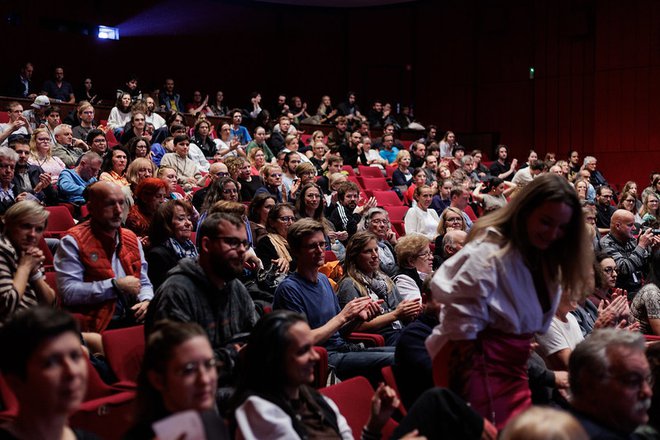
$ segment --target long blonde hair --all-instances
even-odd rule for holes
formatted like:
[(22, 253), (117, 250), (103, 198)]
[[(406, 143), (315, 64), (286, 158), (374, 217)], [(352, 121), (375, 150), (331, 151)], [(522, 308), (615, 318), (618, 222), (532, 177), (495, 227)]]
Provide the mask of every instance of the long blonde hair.
[[(367, 290), (364, 286), (366, 277), (357, 266), (357, 260), (359, 255), (367, 244), (372, 240), (378, 242), (376, 235), (369, 231), (361, 231), (354, 234), (350, 239), (346, 247), (346, 254), (344, 264), (345, 270), (345, 274), (342, 279), (347, 278), (352, 280), (355, 287), (361, 296), (368, 296)], [(388, 294), (393, 291), (394, 285), (391, 279), (383, 274), (378, 268), (374, 273), (384, 275), (388, 290)]]
[[(570, 291), (580, 295), (584, 293), (587, 284), (584, 280), (593, 259), (593, 249), (588, 236), (580, 203), (575, 191), (563, 176), (552, 174), (544, 174), (535, 179), (504, 207), (481, 218), (475, 223), (468, 236), (468, 241), (480, 237), (485, 237), (502, 245), (502, 253), (511, 248), (517, 249), (530, 266), (538, 265), (544, 275), (547, 284), (560, 284), (564, 291)], [(568, 205), (572, 211), (571, 218), (565, 228), (565, 235), (553, 243), (548, 249), (540, 253), (530, 242), (527, 230), (527, 222), (532, 212), (545, 202), (559, 202)], [(494, 228), (501, 234), (487, 234), (487, 228)]]
[[(50, 134), (46, 128), (38, 128), (33, 131), (33, 134), (30, 140), (29, 147), (30, 145), (31, 156), (35, 159), (40, 159), (39, 152), (37, 148), (37, 136), (42, 133), (45, 133), (51, 140)], [(49, 142), (50, 147), (46, 155), (47, 159), (50, 159), (52, 156), (52, 149), (53, 147), (52, 142)]]

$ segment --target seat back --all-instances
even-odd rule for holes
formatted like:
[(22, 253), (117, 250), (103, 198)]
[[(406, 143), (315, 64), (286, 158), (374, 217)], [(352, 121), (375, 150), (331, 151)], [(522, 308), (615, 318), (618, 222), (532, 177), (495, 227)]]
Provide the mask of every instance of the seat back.
[(350, 176), (355, 176), (355, 173), (353, 167), (349, 165), (343, 165), (342, 170), (342, 171), (347, 173)]
[(388, 191), (392, 189), (389, 184), (385, 178), (381, 176), (382, 177), (361, 177), (365, 189), (368, 189), (372, 191)]
[(389, 217), (390, 221), (393, 222), (403, 221), (410, 207), (404, 206), (388, 206), (387, 210)]
[(144, 326), (140, 325), (126, 328), (105, 331), (101, 334), (106, 358), (117, 378), (121, 381), (126, 381), (137, 383), (137, 379), (141, 368), (144, 355), (145, 347)]
[(400, 402), (399, 409), (404, 417), (407, 413), (407, 411), (403, 404), (401, 397), (400, 391), (399, 391), (397, 386), (395, 377), (392, 366), (386, 366), (381, 369), (381, 373), (383, 377), (385, 384), (391, 387), (395, 391)]
[(373, 195), (377, 201), (377, 205), (382, 207), (397, 206), (403, 206), (403, 201), (399, 197), (394, 191), (384, 191), (374, 190)]
[(9, 420), (14, 418), (18, 415), (19, 405), (18, 401), (13, 391), (9, 386), (2, 375), (0, 375), (0, 400), (2, 405), (2, 409), (0, 412), (0, 420)]
[(359, 174), (361, 177), (374, 178), (382, 178), (383, 174), (380, 168), (376, 167), (360, 165), (359, 164), (358, 169)]
[(69, 209), (64, 206), (50, 206), (45, 208), (50, 213), (45, 231), (46, 236), (59, 238), (59, 237), (64, 235), (68, 229), (72, 228), (75, 224), (73, 217)]
[[(361, 438), (362, 429), (368, 420), (371, 409), (371, 400), (374, 393), (374, 389), (366, 378), (362, 377), (356, 377), (332, 386), (319, 390), (323, 395), (334, 401), (338, 408), (340, 413), (346, 418), (348, 425), (352, 428), (354, 438)], [(390, 438), (393, 431), (398, 425), (392, 418), (386, 424), (382, 431), (382, 438)]]
[(326, 386), (328, 378), (329, 371), (327, 350), (323, 347), (319, 346), (312, 347), (319, 356), (319, 361), (315, 364), (314, 371), (314, 381), (312, 385), (315, 388), (321, 388)]

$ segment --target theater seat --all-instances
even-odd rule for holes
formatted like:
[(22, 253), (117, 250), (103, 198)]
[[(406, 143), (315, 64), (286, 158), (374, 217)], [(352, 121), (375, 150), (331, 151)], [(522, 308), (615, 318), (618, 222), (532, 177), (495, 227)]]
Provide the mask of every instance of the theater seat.
[(392, 191), (382, 191), (374, 190), (373, 194), (377, 201), (377, 205), (382, 207), (397, 206), (403, 206), (403, 201), (399, 197), (396, 192)]
[(106, 358), (112, 370), (120, 382), (126, 382), (136, 384), (141, 367), (145, 349), (144, 326), (140, 325), (126, 328), (104, 331), (101, 335)]
[(388, 206), (387, 209), (390, 221), (393, 222), (404, 221), (405, 216), (410, 208), (406, 206)]
[(315, 365), (314, 370), (314, 381), (312, 385), (315, 388), (321, 388), (326, 386), (328, 378), (329, 371), (327, 350), (323, 347), (317, 346), (312, 347), (318, 355), (320, 359)]
[(348, 175), (349, 176), (355, 176), (354, 168), (349, 165), (344, 165), (342, 168), (342, 172), (346, 172)]
[(360, 165), (359, 164), (358, 169), (359, 174), (361, 177), (376, 178), (381, 178), (384, 176), (383, 175), (380, 168), (376, 167)]
[(134, 422), (135, 408), (135, 391), (129, 391), (110, 386), (104, 383), (90, 361), (86, 358), (88, 366), (88, 387), (85, 399), (78, 410), (70, 418), (70, 425), (75, 428), (79, 428), (95, 434), (101, 438), (108, 440), (120, 440)]
[(381, 176), (382, 177), (361, 177), (365, 189), (373, 191), (390, 191), (391, 187), (385, 178)]
[(0, 410), (0, 420), (13, 420), (18, 414), (19, 404), (15, 395), (12, 390), (7, 383), (2, 375), (0, 375), (0, 403), (2, 406), (2, 410)]
[[(362, 429), (367, 422), (371, 411), (371, 400), (375, 391), (367, 379), (363, 377), (356, 377), (332, 386), (321, 389), (320, 393), (334, 401), (340, 412), (346, 419), (353, 432), (353, 437), (357, 439), (361, 438)], [(391, 418), (382, 429), (382, 438), (389, 438), (394, 430), (399, 424)]]
[(54, 238), (61, 238), (71, 227), (76, 226), (72, 215), (68, 208), (64, 206), (49, 206), (45, 208), (50, 213), (44, 235), (45, 237)]
[(392, 366), (386, 366), (381, 369), (381, 373), (383, 377), (385, 384), (391, 387), (396, 393), (400, 401), (399, 410), (404, 417), (407, 413), (407, 411), (403, 404), (401, 399), (401, 395), (398, 389), (393, 371)]

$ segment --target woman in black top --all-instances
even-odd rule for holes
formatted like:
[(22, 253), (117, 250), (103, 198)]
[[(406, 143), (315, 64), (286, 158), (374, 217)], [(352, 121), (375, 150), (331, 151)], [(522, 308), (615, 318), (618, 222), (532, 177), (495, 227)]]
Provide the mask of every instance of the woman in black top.
[(148, 263), (148, 275), (153, 285), (154, 291), (166, 280), (168, 271), (174, 267), (182, 257), (196, 258), (198, 254), (197, 250), (191, 239), (193, 210), (191, 205), (184, 200), (176, 199), (162, 204), (154, 215), (151, 225), (149, 237), (152, 245), (145, 257)]

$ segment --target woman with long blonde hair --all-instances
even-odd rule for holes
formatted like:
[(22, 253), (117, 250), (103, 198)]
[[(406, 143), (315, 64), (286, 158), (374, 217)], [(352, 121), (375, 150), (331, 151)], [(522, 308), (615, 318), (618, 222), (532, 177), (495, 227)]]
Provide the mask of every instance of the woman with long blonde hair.
[(37, 128), (34, 131), (30, 140), (30, 149), (31, 153), (27, 163), (38, 166), (42, 168), (44, 172), (51, 174), (52, 183), (56, 184), (60, 174), (66, 167), (63, 161), (58, 157), (52, 155), (52, 143), (50, 135), (46, 128)]
[(577, 194), (564, 177), (547, 173), (536, 178), (504, 207), (481, 218), (473, 225), (464, 248), (441, 266), (432, 278), (431, 287), (434, 299), (443, 304), (439, 324), (425, 343), (437, 368), (452, 360), (448, 377), (439, 368), (436, 373), (471, 404), (473, 408), (500, 428), (510, 419), (531, 405), (531, 394), (527, 379), (527, 363), (533, 334), (546, 332), (559, 303), (562, 291), (581, 294), (587, 290), (585, 273), (589, 273), (593, 255)]

